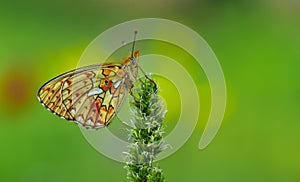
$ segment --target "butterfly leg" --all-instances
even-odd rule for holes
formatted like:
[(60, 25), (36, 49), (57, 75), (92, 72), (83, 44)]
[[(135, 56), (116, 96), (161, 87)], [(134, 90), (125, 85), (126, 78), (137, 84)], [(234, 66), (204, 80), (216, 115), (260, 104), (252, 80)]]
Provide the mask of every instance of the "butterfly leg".
[[(155, 89), (157, 89), (157, 85), (154, 81), (154, 80), (148, 77), (147, 75), (139, 65), (138, 66), (139, 68), (142, 72), (147, 80), (149, 80), (151, 83), (155, 85)], [(141, 82), (143, 82), (142, 79)]]
[(141, 103), (133, 93), (131, 88), (129, 91), (130, 96), (131, 95), (135, 102), (140, 104)]

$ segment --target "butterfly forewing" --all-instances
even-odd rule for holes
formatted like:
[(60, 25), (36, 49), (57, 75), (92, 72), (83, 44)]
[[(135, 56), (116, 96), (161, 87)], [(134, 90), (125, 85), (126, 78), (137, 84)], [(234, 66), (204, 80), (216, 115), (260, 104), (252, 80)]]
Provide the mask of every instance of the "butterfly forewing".
[(51, 80), (43, 85), (38, 92), (38, 97), (41, 103), (49, 110), (55, 114), (60, 116), (65, 119), (71, 120), (88, 128), (100, 128), (109, 124), (114, 116), (118, 111), (125, 97), (132, 85), (133, 81), (129, 82), (128, 77), (128, 71), (126, 71), (125, 59), (124, 62), (110, 63), (99, 65), (93, 65), (80, 68), (63, 74)]

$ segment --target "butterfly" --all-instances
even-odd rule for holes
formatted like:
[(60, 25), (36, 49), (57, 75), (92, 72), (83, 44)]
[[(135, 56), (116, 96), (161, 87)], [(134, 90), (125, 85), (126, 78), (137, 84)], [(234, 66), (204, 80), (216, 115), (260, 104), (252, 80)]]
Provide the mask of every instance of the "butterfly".
[(124, 58), (122, 62), (115, 62), (100, 64), (96, 64), (83, 67), (64, 73), (52, 79), (44, 84), (38, 91), (38, 99), (44, 107), (54, 114), (59, 116), (64, 119), (74, 122), (86, 128), (98, 129), (109, 125), (114, 117), (118, 112), (127, 95), (131, 90), (137, 78), (138, 72), (138, 65), (137, 61), (139, 56), (139, 50), (134, 51), (134, 48), (137, 31), (135, 31), (133, 44), (131, 53), (128, 57)]

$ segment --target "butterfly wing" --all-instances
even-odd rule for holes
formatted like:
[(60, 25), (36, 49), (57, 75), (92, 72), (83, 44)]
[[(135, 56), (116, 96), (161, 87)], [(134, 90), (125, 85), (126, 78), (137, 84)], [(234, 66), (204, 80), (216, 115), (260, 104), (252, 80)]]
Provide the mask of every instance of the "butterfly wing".
[(129, 88), (126, 87), (126, 74), (122, 68), (123, 64), (121, 63), (108, 63), (108, 64), (88, 66), (73, 70), (54, 78), (43, 85), (38, 92), (38, 98), (45, 107), (53, 113), (67, 120), (71, 120), (88, 128), (100, 128), (108, 125), (119, 109), (127, 93)]

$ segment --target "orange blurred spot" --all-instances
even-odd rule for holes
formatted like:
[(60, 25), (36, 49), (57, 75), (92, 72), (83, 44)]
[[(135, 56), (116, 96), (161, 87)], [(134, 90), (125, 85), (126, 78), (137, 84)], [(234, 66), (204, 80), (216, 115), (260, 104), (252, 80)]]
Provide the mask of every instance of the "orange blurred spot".
[(17, 115), (23, 111), (27, 109), (29, 103), (32, 98), (33, 94), (33, 89), (32, 72), (25, 70), (21, 68), (11, 67), (12, 68), (6, 70), (4, 74), (0, 79), (1, 91), (0, 89), (1, 101), (1, 108), (10, 113), (5, 113), (10, 115), (13, 113), (14, 116)]

